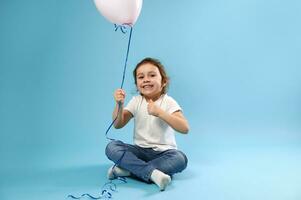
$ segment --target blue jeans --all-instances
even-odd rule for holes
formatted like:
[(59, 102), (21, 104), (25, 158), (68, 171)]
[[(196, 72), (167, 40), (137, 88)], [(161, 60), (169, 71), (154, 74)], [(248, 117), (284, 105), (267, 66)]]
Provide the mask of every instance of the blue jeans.
[[(159, 170), (171, 176), (176, 173), (183, 171), (186, 167), (188, 162), (186, 155), (182, 152), (178, 150), (174, 149), (163, 151), (156, 151), (151, 148), (143, 148), (136, 145), (132, 145), (124, 143), (120, 141), (111, 141), (106, 148), (106, 155), (109, 159), (122, 168), (128, 170), (132, 174), (137, 177), (147, 182), (150, 182), (150, 177), (154, 169)], [(123, 158), (120, 160), (121, 156)]]

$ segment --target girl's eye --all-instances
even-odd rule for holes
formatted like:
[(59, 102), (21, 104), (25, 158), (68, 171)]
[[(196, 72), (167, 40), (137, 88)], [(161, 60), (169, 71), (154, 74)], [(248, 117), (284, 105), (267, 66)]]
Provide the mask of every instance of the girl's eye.
[(155, 74), (151, 74), (151, 77), (155, 77), (156, 75)]
[(143, 77), (141, 76), (139, 77), (137, 78), (139, 79), (143, 79)]

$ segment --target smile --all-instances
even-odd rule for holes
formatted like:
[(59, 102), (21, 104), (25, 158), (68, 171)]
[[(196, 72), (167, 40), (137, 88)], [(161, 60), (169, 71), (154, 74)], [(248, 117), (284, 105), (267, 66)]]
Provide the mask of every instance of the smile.
[(141, 87), (144, 89), (149, 89), (153, 88), (153, 85), (145, 85)]

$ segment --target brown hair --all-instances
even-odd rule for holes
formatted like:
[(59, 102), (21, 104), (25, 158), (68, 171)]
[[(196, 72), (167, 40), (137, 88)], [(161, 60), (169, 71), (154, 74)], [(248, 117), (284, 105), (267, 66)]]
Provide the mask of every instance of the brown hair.
[(161, 94), (166, 94), (169, 84), (169, 77), (168, 77), (164, 67), (161, 62), (157, 59), (149, 57), (147, 57), (140, 61), (136, 66), (133, 72), (134, 80), (135, 80), (135, 84), (137, 87), (137, 78), (136, 76), (137, 70), (141, 65), (149, 63), (152, 64), (157, 67), (159, 71), (162, 78), (162, 82), (161, 83), (162, 85), (165, 84), (162, 89)]

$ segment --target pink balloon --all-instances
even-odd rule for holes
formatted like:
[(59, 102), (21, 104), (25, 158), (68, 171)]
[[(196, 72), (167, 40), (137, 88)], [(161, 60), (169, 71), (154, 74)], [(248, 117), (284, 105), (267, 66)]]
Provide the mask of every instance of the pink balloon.
[(94, 0), (94, 4), (95, 3), (98, 10), (105, 18), (111, 22), (119, 25), (123, 25), (125, 24), (133, 26), (136, 22), (139, 16), (142, 6), (142, 1), (144, 0)]

